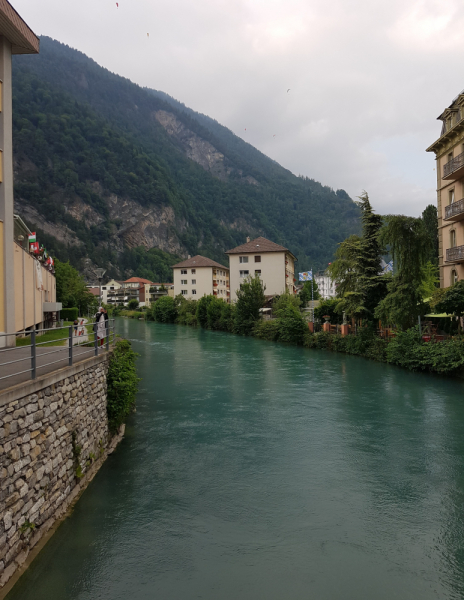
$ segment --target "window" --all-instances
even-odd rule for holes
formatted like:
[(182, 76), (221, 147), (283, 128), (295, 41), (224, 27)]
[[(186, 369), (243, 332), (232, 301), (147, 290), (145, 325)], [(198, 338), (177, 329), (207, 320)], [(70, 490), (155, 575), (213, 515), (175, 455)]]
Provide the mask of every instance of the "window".
[(458, 277), (457, 272), (454, 268), (451, 272), (451, 282), (450, 280), (451, 285), (455, 284), (458, 280)]
[(240, 256), (239, 258), (239, 262), (242, 263), (248, 263), (248, 256)]
[(187, 295), (187, 290), (181, 290), (181, 294), (183, 295)]
[(249, 271), (247, 270), (240, 270), (240, 276), (241, 278), (245, 277), (249, 275)]
[(452, 160), (453, 158), (453, 153), (451, 153), (453, 152), (449, 153), (447, 159), (448, 157), (448, 162)]
[(254, 262), (257, 263), (261, 262), (261, 256), (255, 256), (254, 258)]
[(191, 274), (196, 274), (196, 269), (191, 269)]
[(102, 287), (102, 290), (106, 290), (106, 287)]
[(181, 271), (181, 275), (185, 275), (187, 274), (187, 270), (186, 269), (182, 269)]
[(452, 204), (455, 200), (455, 193), (454, 189), (453, 189), (449, 191), (449, 204)]
[(192, 289), (192, 295), (196, 295), (196, 293), (197, 293), (195, 289)]
[(181, 285), (187, 285), (187, 280), (181, 280)]
[(456, 232), (455, 230), (451, 230), (450, 233), (450, 247), (452, 248), (456, 247)]
[(255, 275), (259, 275), (261, 278), (261, 270), (255, 270)]

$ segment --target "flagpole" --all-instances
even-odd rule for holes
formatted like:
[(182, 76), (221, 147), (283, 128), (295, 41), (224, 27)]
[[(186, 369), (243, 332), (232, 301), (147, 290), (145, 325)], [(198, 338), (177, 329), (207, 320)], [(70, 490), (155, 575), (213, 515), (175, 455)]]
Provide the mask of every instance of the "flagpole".
[(314, 324), (314, 298), (313, 279), (313, 270), (311, 267), (311, 279), (312, 297), (312, 321)]

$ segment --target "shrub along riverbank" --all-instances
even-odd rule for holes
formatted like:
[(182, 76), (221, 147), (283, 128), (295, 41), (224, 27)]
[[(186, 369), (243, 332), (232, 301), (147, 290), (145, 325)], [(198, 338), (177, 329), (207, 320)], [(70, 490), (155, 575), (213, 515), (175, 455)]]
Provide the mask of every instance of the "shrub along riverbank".
[(440, 342), (423, 342), (417, 326), (398, 333), (395, 338), (389, 341), (379, 338), (372, 324), (358, 328), (357, 335), (344, 336), (324, 332), (310, 333), (299, 308), (300, 299), (286, 293), (274, 301), (273, 310), (274, 318), (270, 320), (262, 320), (260, 310), (264, 303), (264, 292), (259, 280), (252, 280), (243, 284), (236, 304), (231, 305), (214, 296), (205, 296), (198, 301), (167, 297), (159, 299), (146, 313), (148, 319), (164, 323), (174, 323), (251, 336), (268, 341), (289, 343), (316, 349), (322, 349), (354, 355), (403, 367), (413, 371), (421, 371), (442, 374), (450, 374), (462, 376), (464, 372), (464, 338), (460, 336)]

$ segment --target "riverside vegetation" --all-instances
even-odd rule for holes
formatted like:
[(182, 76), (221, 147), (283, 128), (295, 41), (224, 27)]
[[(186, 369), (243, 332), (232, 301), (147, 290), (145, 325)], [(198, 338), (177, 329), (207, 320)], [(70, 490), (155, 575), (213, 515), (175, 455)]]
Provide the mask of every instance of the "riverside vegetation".
[[(431, 205), (419, 219), (394, 215), (382, 218), (373, 212), (367, 194), (360, 197), (363, 227), (362, 236), (351, 236), (338, 247), (337, 260), (330, 266), (330, 271), (337, 283), (338, 298), (321, 302), (315, 311), (315, 318), (329, 317), (331, 323), (341, 323), (343, 312), (357, 323), (357, 334), (344, 336), (323, 332), (310, 333), (300, 310), (302, 299), (286, 293), (273, 300), (273, 319), (263, 320), (260, 310), (265, 302), (265, 289), (259, 277), (246, 279), (237, 293), (237, 302), (231, 305), (214, 296), (205, 296), (198, 300), (186, 300), (181, 296), (160, 298), (146, 313), (146, 317), (162, 323), (174, 323), (251, 336), (270, 341), (276, 341), (356, 355), (418, 371), (425, 371), (443, 374), (462, 372), (464, 364), (464, 339), (460, 334), (459, 318), (464, 314), (464, 281), (444, 290), (436, 289), (436, 229), (433, 218), (437, 210)], [(439, 343), (424, 342), (417, 326), (417, 317), (427, 314), (432, 308), (439, 312), (446, 312), (456, 318), (446, 320), (450, 333), (456, 334), (453, 338)], [(381, 256), (388, 249), (395, 260), (395, 272), (389, 275), (380, 275)], [(377, 333), (378, 320), (396, 328), (395, 337), (389, 340), (381, 339)], [(302, 297), (306, 302), (308, 295), (307, 288)]]

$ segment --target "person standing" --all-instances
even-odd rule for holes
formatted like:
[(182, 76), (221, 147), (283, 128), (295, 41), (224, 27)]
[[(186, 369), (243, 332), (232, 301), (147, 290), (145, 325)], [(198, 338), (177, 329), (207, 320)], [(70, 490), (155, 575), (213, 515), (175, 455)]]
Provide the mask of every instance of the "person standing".
[(103, 346), (105, 338), (107, 334), (107, 330), (108, 316), (104, 308), (100, 306), (99, 311), (95, 316), (96, 328), (96, 332), (97, 338), (100, 342), (100, 346)]

